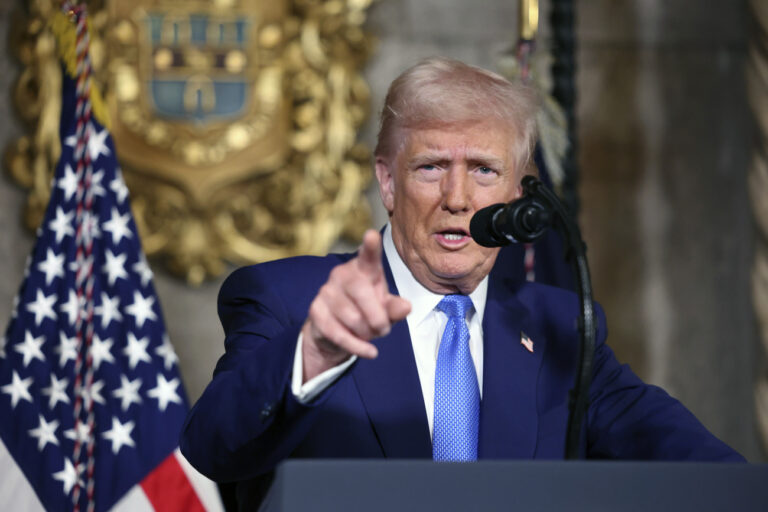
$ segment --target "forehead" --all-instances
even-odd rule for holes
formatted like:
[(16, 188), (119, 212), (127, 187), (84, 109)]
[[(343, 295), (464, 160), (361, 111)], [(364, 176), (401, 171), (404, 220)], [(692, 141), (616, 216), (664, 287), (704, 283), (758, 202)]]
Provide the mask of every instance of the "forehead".
[(431, 157), (445, 159), (454, 159), (458, 158), (476, 160), (490, 159), (500, 161), (501, 166), (512, 167), (513, 130), (509, 125), (499, 120), (484, 120), (481, 121), (433, 125), (404, 129), (403, 134), (403, 143), (398, 155), (404, 163), (413, 158)]

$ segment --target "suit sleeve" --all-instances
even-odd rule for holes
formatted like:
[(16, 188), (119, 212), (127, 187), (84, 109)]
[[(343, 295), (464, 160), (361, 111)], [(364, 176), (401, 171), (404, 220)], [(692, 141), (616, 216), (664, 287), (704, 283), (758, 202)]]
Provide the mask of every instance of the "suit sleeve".
[(590, 404), (588, 414), (588, 427), (587, 449), (589, 458), (603, 458), (641, 460), (673, 460), (743, 462), (744, 458), (709, 432), (683, 405), (660, 388), (644, 383), (625, 365), (619, 364), (610, 348), (604, 343), (606, 336), (606, 321), (602, 310), (598, 305), (598, 340), (594, 362), (595, 366), (590, 391)]
[[(272, 288), (279, 282), (271, 272), (266, 272), (258, 265), (238, 270), (229, 277), (222, 287), (219, 297), (219, 313), (225, 332), (225, 353), (217, 363), (213, 379), (188, 415), (181, 436), (180, 447), (183, 454), (201, 473), (216, 481), (224, 482), (252, 478), (272, 470), (278, 462), (290, 455), (309, 430), (318, 407), (324, 400), (326, 392), (311, 404), (298, 403), (290, 389), (290, 380), (297, 341), (303, 320), (289, 313), (302, 309), (293, 304), (290, 311), (281, 298)], [(312, 297), (302, 299), (308, 303)]]

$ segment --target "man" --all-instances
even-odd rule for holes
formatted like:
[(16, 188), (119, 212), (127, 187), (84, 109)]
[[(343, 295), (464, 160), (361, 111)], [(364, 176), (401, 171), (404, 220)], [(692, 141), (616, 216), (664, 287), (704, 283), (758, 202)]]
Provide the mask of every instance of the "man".
[[(382, 457), (469, 460), (480, 458), (563, 458), (568, 393), (574, 379), (578, 355), (577, 300), (573, 293), (516, 279), (517, 271), (497, 259), (500, 250), (481, 247), (469, 237), (469, 222), (475, 212), (487, 205), (514, 200), (520, 193), (520, 179), (529, 166), (534, 139), (536, 103), (531, 91), (489, 72), (447, 59), (429, 59), (409, 69), (393, 82), (386, 99), (375, 160), (379, 190), (391, 220), (382, 233), (367, 231), (358, 254), (292, 258), (237, 270), (222, 286), (218, 309), (226, 334), (226, 353), (216, 366), (215, 377), (188, 416), (180, 449), (198, 470), (217, 481), (237, 481), (240, 503), (259, 503), (277, 463), (288, 457)], [(598, 306), (598, 340), (583, 449), (590, 458), (744, 460), (710, 434), (685, 408), (658, 388), (645, 385), (625, 366), (619, 365), (605, 343), (605, 318)]]

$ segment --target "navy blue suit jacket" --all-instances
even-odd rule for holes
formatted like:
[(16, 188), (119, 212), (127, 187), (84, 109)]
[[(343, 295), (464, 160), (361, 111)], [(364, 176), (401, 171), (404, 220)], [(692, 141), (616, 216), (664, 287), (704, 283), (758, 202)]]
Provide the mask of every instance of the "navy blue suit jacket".
[[(285, 458), (431, 458), (430, 432), (406, 321), (397, 322), (389, 335), (373, 341), (380, 351), (375, 360), (359, 360), (311, 405), (297, 403), (289, 387), (297, 338), (310, 304), (333, 267), (352, 258), (354, 254), (287, 259), (239, 269), (226, 280), (219, 295), (219, 313), (226, 335), (226, 353), (218, 362), (213, 379), (188, 416), (181, 439), (181, 451), (200, 472), (219, 482), (237, 481), (241, 502), (260, 502), (276, 465)], [(576, 295), (562, 289), (517, 280), (499, 259), (490, 276), (484, 320), (484, 372), (479, 435), (480, 459), (557, 459), (563, 457), (568, 393), (574, 382), (579, 346), (577, 323), (579, 309)], [(708, 432), (689, 411), (659, 388), (645, 384), (625, 365), (620, 365), (605, 342), (606, 326), (603, 310), (598, 305), (598, 339), (583, 446), (588, 458), (739, 461), (743, 458)], [(535, 342), (532, 354), (519, 342), (523, 331)], [(391, 292), (397, 292), (385, 257), (384, 265)]]

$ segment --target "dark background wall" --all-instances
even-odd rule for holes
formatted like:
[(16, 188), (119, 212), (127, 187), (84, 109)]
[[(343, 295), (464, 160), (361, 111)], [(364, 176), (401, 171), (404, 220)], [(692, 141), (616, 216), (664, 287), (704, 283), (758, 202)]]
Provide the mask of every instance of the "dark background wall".
[[(609, 314), (609, 344), (646, 380), (661, 385), (683, 401), (709, 428), (753, 461), (764, 460), (754, 421), (753, 388), (759, 356), (749, 291), (752, 227), (746, 196), (746, 176), (751, 133), (742, 75), (751, 19), (744, 1), (658, 0), (577, 0), (578, 103), (582, 209), (580, 219), (587, 242), (596, 295)], [(476, 3), (454, 0), (381, 0), (371, 7), (368, 28), (379, 40), (365, 73), (372, 90), (373, 112), (379, 108), (389, 82), (406, 67), (426, 56), (445, 55), (495, 70), (502, 52), (512, 45), (517, 35), (517, 1), (492, 0)], [(170, 336), (179, 354), (187, 391), (193, 401), (205, 386), (224, 346), (214, 307), (220, 279), (193, 289), (152, 265)], [(32, 239), (20, 226), (25, 193), (5, 175), (0, 180), (0, 274), (0, 325), (6, 326)], [(25, 129), (13, 112), (10, 90), (19, 70), (7, 40), (12, 11), (23, 6), (19, 0), (0, 3), (0, 118), (0, 148), (4, 148)], [(377, 227), (386, 220), (375, 189), (369, 193)], [(541, 49), (550, 41), (547, 17), (549, 2), (543, 2)], [(370, 119), (360, 137), (373, 147), (377, 121)]]

